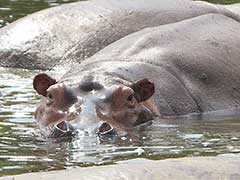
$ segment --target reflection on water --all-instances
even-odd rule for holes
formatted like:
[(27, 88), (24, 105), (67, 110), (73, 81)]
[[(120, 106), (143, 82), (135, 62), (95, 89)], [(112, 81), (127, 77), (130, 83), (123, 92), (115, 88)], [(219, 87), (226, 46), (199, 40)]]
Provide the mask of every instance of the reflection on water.
[(219, 118), (216, 120), (211, 119), (211, 114), (205, 117), (206, 120), (191, 120), (191, 117), (187, 117), (176, 120), (171, 119), (159, 120), (154, 121), (152, 125), (139, 127), (134, 130), (133, 134), (129, 137), (124, 137), (114, 142), (101, 142), (95, 135), (89, 136), (81, 133), (71, 141), (53, 140), (49, 140), (43, 139), (34, 121), (32, 114), (38, 99), (32, 89), (32, 77), (36, 72), (21, 70), (0, 69), (0, 91), (2, 95), (0, 98), (1, 105), (0, 110), (0, 175), (12, 174), (36, 171), (44, 171), (67, 168), (71, 168), (78, 165), (83, 166), (113, 163), (120, 160), (138, 157), (144, 157), (152, 159), (161, 159), (173, 157), (193, 156), (204, 155), (214, 155), (224, 153), (240, 153), (240, 119), (233, 117), (223, 120)]

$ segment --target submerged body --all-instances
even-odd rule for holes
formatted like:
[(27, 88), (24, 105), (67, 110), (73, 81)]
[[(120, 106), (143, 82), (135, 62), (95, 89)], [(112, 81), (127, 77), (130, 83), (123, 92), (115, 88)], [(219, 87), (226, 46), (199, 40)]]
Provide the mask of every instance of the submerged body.
[(61, 78), (58, 82), (45, 74), (40, 74), (34, 78), (34, 87), (43, 98), (36, 111), (36, 119), (45, 126), (54, 125), (67, 131), (68, 121), (80, 128), (94, 127), (95, 131), (101, 134), (116, 133), (120, 132), (151, 120), (156, 116), (176, 116), (194, 113), (203, 113), (209, 111), (239, 107), (240, 103), (240, 75), (239, 71), (240, 65), (240, 39), (239, 35), (240, 23), (233, 19), (226, 16), (214, 14), (210, 14), (167, 25), (145, 29), (127, 36), (105, 48), (79, 65), (74, 67)]
[(119, 1), (115, 0), (96, 0), (94, 1), (86, 1), (68, 4), (44, 10), (30, 15), (0, 29), (0, 66), (34, 69), (51, 69), (58, 64), (62, 65), (76, 62), (79, 63), (86, 58), (91, 56), (103, 48), (115, 41), (131, 33), (147, 27), (151, 27), (180, 21), (205, 14), (212, 13), (219, 13), (240, 20), (239, 16), (233, 12), (223, 7), (204, 2), (198, 2), (186, 0), (130, 0), (123, 0)]

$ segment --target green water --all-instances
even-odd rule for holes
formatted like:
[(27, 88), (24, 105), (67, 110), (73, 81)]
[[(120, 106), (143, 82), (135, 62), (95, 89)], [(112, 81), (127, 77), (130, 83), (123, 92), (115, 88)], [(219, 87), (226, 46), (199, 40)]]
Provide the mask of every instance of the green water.
[(240, 3), (240, 0), (206, 0), (206, 1), (217, 4), (227, 4)]
[[(38, 98), (32, 89), (32, 78), (37, 72), (31, 71), (6, 69), (0, 68), (0, 91), (2, 94), (0, 101), (0, 176), (11, 174), (15, 174), (38, 171), (45, 171), (71, 168), (75, 166), (86, 166), (106, 164), (110, 164), (123, 159), (128, 159), (138, 157), (145, 157), (151, 159), (161, 159), (175, 157), (209, 155), (214, 155), (226, 153), (240, 153), (240, 119), (236, 117), (221, 118), (217, 120), (210, 118), (205, 118), (205, 120), (197, 121), (187, 117), (179, 120), (157, 120), (150, 126), (137, 128), (134, 133), (135, 137), (123, 138), (114, 143), (109, 142), (104, 143), (94, 136), (87, 136), (81, 133), (71, 141), (55, 142), (55, 141), (43, 139), (35, 122), (32, 115), (34, 111), (35, 105), (38, 101)], [(45, 8), (55, 6), (64, 3), (73, 2), (73, 0), (0, 0), (0, 27), (28, 14)], [(216, 1), (212, 0), (212, 2), (225, 3), (240, 2), (240, 0), (232, 1)]]

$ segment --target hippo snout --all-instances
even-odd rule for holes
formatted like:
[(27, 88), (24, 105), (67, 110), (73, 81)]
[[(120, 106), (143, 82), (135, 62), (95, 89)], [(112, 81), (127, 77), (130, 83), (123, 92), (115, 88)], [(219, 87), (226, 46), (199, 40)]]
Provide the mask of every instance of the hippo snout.
[[(63, 121), (55, 125), (54, 126), (51, 130), (51, 132), (48, 137), (51, 138), (63, 138), (70, 137), (68, 138), (75, 136), (77, 131), (69, 122)], [(98, 127), (91, 129), (101, 138), (106, 138), (104, 137), (110, 138), (108, 137), (113, 137), (117, 136), (117, 133), (115, 129), (108, 123), (104, 121), (105, 122), (101, 122), (96, 126)]]
[(33, 83), (35, 90), (43, 97), (35, 112), (35, 117), (40, 125), (50, 128), (50, 137), (70, 137), (82, 131), (87, 134), (96, 134), (101, 138), (107, 137), (106, 139), (126, 134), (124, 129), (132, 128), (147, 121), (152, 120), (152, 116), (153, 112), (148, 107), (153, 103), (150, 99), (154, 92), (154, 83), (153, 83), (147, 79), (140, 79), (127, 86), (120, 84), (114, 84), (110, 86), (104, 86), (90, 78), (87, 77), (88, 81), (82, 80), (78, 83), (70, 84), (62, 82), (58, 82), (46, 74), (40, 74), (35, 77)]

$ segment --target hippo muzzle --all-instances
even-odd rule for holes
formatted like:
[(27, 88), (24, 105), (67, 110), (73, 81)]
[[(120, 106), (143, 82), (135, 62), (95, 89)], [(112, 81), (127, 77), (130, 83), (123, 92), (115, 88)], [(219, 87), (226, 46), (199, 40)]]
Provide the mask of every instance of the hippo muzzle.
[(81, 131), (86, 132), (89, 134), (95, 134), (100, 137), (115, 137), (122, 134), (128, 129), (152, 119), (154, 113), (147, 106), (152, 103), (144, 103), (154, 94), (154, 84), (146, 79), (142, 79), (129, 86), (116, 84), (109, 86), (103, 86), (102, 84), (95, 82), (91, 79), (86, 82), (81, 82), (78, 84), (73, 84), (67, 85), (62, 82), (60, 83), (45, 74), (39, 74), (34, 79), (34, 87), (39, 94), (43, 96), (41, 101), (35, 113), (35, 117), (40, 124), (51, 127), (51, 131), (49, 137), (53, 138), (60, 137), (67, 137), (72, 136)]

